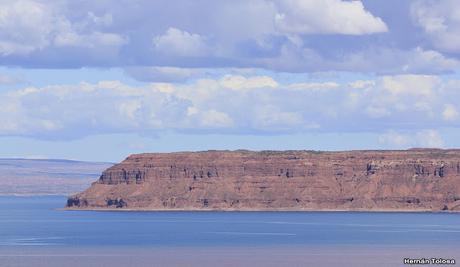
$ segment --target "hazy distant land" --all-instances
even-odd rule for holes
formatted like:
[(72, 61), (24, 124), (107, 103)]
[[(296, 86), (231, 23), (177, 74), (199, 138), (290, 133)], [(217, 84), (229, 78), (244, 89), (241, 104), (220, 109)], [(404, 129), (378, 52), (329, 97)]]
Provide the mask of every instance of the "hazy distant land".
[(70, 160), (38, 159), (0, 159), (0, 195), (36, 195), (61, 194), (66, 195), (81, 191), (85, 189), (98, 178), (101, 172), (112, 165), (111, 163), (74, 161)]

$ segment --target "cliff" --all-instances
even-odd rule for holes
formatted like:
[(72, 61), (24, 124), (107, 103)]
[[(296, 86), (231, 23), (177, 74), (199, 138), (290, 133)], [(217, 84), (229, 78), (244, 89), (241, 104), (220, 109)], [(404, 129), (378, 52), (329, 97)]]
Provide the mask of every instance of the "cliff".
[(296, 151), (268, 151), (256, 152), (244, 150), (139, 154), (130, 156), (122, 162), (104, 171), (97, 182), (93, 183), (89, 189), (68, 199), (67, 207), (72, 209), (197, 210), (332, 210), (442, 211), (460, 211), (460, 150), (415, 149), (403, 151), (358, 151), (336, 152)]

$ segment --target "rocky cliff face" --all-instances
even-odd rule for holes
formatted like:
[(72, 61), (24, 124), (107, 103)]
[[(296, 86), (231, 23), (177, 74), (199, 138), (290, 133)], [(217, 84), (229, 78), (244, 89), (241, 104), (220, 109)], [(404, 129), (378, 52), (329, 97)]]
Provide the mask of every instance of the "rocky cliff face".
[(93, 183), (89, 189), (68, 199), (67, 208), (105, 208), (159, 210), (168, 209), (196, 210), (203, 209), (236, 210), (424, 210), (438, 211), (443, 210), (460, 211), (460, 150), (417, 149), (404, 151), (361, 151), (339, 152), (289, 151), (216, 151), (142, 154), (132, 155), (122, 162), (104, 171), (97, 182)]

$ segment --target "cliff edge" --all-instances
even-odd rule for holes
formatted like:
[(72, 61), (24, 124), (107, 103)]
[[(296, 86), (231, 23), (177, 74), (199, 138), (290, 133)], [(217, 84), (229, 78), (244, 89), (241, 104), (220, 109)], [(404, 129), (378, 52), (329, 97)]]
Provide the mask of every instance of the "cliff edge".
[(414, 149), (401, 151), (357, 151), (335, 152), (299, 151), (267, 151), (255, 152), (246, 150), (136, 154), (109, 168), (85, 191), (70, 197), (67, 203), (68, 209), (167, 210), (342, 210), (427, 211), (460, 211), (460, 150)]

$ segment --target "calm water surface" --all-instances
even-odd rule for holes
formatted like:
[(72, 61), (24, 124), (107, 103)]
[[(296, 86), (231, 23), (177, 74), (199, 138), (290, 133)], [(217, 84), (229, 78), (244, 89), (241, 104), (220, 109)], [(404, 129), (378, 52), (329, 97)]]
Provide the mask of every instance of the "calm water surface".
[[(138, 251), (149, 249), (157, 251), (163, 251), (212, 248), (218, 250), (246, 248), (257, 249), (263, 256), (265, 251), (280, 248), (314, 248), (324, 251), (336, 248), (370, 248), (375, 247), (392, 249), (405, 248), (414, 250), (435, 247), (443, 251), (454, 251), (460, 247), (460, 214), (438, 213), (413, 213), (315, 212), (105, 212), (83, 211), (61, 211), (66, 199), (62, 196), (48, 196), (44, 197), (0, 197), (0, 252), (3, 251), (3, 260), (11, 253), (21, 251), (28, 253), (35, 250), (60, 251), (64, 249), (87, 249), (91, 251), (110, 248)], [(2, 255), (0, 255), (0, 267), (2, 262)]]

